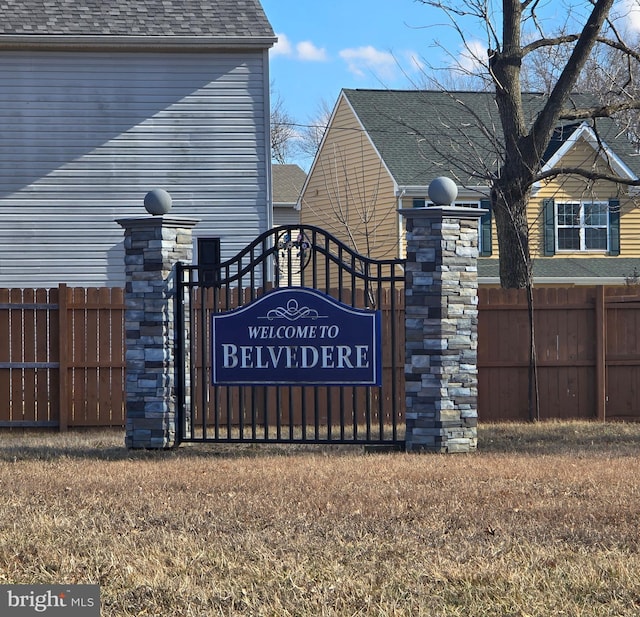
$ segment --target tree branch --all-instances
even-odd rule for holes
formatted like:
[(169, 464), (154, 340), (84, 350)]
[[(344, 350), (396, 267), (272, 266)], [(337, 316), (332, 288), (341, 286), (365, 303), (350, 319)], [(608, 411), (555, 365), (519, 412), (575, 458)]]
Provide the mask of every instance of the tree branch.
[(594, 0), (593, 9), (576, 43), (572, 52), (559, 77), (542, 111), (536, 120), (531, 132), (532, 140), (531, 146), (535, 152), (544, 151), (542, 147), (556, 124), (565, 101), (570, 94), (591, 52), (614, 0)]
[(640, 100), (633, 100), (617, 103), (613, 103), (596, 107), (571, 110), (563, 110), (559, 116), (559, 120), (571, 120), (590, 119), (606, 117), (609, 118), (619, 112), (633, 110), (640, 110)]
[(523, 56), (527, 55), (534, 51), (547, 47), (552, 47), (563, 44), (574, 42), (580, 37), (576, 34), (569, 34), (552, 38), (542, 38), (523, 46), (522, 51)]
[(630, 186), (640, 186), (640, 179), (636, 179), (624, 178), (616, 174), (600, 172), (578, 167), (556, 167), (548, 170), (539, 172), (535, 177), (536, 182), (555, 178), (564, 175), (572, 175), (581, 177), (591, 181), (608, 181), (619, 185)]

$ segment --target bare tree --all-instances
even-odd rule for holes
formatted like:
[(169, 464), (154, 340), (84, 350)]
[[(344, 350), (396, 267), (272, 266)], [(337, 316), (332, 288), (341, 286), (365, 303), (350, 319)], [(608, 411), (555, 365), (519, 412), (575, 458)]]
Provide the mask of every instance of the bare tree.
[[(640, 181), (618, 176), (614, 171), (599, 171), (593, 166), (543, 169), (543, 156), (558, 124), (564, 121), (618, 117), (632, 110), (640, 109), (640, 98), (626, 86), (617, 95), (596, 105), (577, 108), (568, 103), (590, 58), (614, 49), (626, 68), (617, 79), (618, 84), (623, 77), (633, 84), (640, 58), (637, 48), (627, 42), (612, 12), (614, 0), (593, 0), (588, 3), (578, 1), (565, 5), (564, 20), (552, 33), (547, 33), (544, 6), (539, 0), (463, 0), (456, 2), (445, 2), (441, 0), (416, 0), (443, 11), (460, 37), (464, 47), (483, 69), (483, 78), (489, 81), (493, 90), (500, 121), (499, 163), (489, 179), (491, 198), (500, 249), (500, 278), (502, 287), (519, 288), (530, 286), (531, 266), (526, 210), (534, 183), (563, 174), (579, 176), (590, 182), (605, 180), (623, 184), (640, 185)], [(535, 118), (530, 119), (525, 116), (523, 97), (528, 78), (535, 74), (535, 65), (545, 58), (553, 60), (544, 74), (546, 97)], [(460, 24), (469, 17), (485, 32), (487, 55), (482, 58), (473, 42)], [(525, 71), (528, 62), (531, 68)]]
[[(588, 59), (576, 83), (575, 91), (593, 94), (603, 106), (613, 105), (621, 101), (630, 101), (640, 99), (640, 63), (634, 58), (618, 48), (601, 45), (596, 47)], [(543, 92), (547, 95), (551, 93), (553, 86), (562, 68), (568, 61), (570, 50), (567, 46), (557, 46), (539, 49), (531, 55), (529, 63), (523, 67), (523, 86), (526, 90)], [(635, 147), (636, 151), (640, 151), (640, 113), (639, 109), (622, 110), (615, 115), (615, 119), (621, 130)], [(633, 48), (638, 49), (640, 41), (638, 35), (629, 38)]]
[(322, 99), (319, 104), (315, 115), (306, 126), (302, 127), (299, 135), (298, 150), (301, 155), (314, 159), (330, 120), (332, 111), (325, 99)]
[(270, 129), (271, 151), (272, 161), (282, 164), (287, 163), (290, 159), (296, 146), (297, 135), (295, 122), (286, 109), (283, 102), (278, 93), (275, 94), (272, 83), (271, 94)]
[(331, 110), (328, 104), (323, 98), (318, 105), (316, 115), (305, 124), (297, 123), (293, 117), (289, 114), (281, 97), (274, 89), (272, 83), (271, 92), (271, 110), (270, 119), (271, 123), (270, 132), (272, 161), (281, 164), (287, 163), (296, 158), (313, 160), (323, 137), (331, 116)]
[[(581, 91), (590, 92), (597, 96), (603, 106), (612, 106), (621, 101), (631, 101), (640, 100), (640, 63), (632, 59), (616, 48), (607, 48), (599, 56), (590, 59), (587, 68), (582, 74), (578, 83), (578, 87)], [(616, 115), (616, 120), (621, 130), (635, 147), (636, 151), (640, 153), (640, 111), (632, 106), (630, 109), (620, 110)], [(639, 42), (637, 38), (634, 46), (637, 50)]]

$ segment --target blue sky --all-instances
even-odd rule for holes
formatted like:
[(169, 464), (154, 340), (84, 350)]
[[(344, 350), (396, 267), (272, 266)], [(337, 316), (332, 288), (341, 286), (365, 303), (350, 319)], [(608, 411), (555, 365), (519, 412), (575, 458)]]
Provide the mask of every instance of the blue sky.
[[(260, 0), (280, 42), (270, 51), (270, 75), (275, 95), (282, 100), (284, 108), (296, 123), (308, 124), (319, 117), (322, 101), (332, 110), (341, 88), (414, 88), (425, 84), (425, 76), (432, 67), (444, 68), (458, 62), (463, 66), (469, 66), (469, 55), (464, 53), (460, 38), (443, 13), (416, 0)], [(543, 20), (537, 24), (550, 31), (567, 18), (569, 7), (573, 7), (577, 14), (584, 12), (586, 3), (581, 0), (541, 0), (536, 7)], [(616, 0), (613, 14), (622, 15), (620, 23), (640, 33), (640, 0)], [(470, 24), (460, 22), (461, 27), (465, 27), (468, 45), (480, 57), (486, 56), (487, 42), (486, 33), (477, 37), (466, 29)]]
[(332, 109), (341, 88), (413, 88), (412, 81), (420, 79), (420, 66), (424, 59), (436, 55), (444, 58), (443, 52), (433, 46), (434, 39), (455, 36), (450, 28), (436, 25), (438, 20), (443, 24), (443, 16), (431, 8), (412, 0), (262, 0), (262, 5), (279, 39), (278, 44), (270, 52), (271, 81), (285, 108), (297, 122), (306, 123), (317, 116), (320, 104), (324, 100)]

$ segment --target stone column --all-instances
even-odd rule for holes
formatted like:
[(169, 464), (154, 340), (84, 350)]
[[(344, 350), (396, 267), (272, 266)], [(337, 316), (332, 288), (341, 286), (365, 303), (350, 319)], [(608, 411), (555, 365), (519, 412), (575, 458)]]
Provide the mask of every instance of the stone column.
[(477, 301), (478, 220), (486, 210), (448, 206), (435, 206), (400, 210), (406, 221), (406, 263), (405, 331), (406, 445), (407, 451), (464, 452), (476, 451), (477, 445)]
[(158, 216), (116, 220), (124, 229), (126, 281), (125, 293), (126, 365), (126, 447), (131, 448), (169, 448), (176, 444), (176, 402), (174, 386), (174, 333), (175, 265), (177, 261), (192, 262), (192, 229), (198, 221)]

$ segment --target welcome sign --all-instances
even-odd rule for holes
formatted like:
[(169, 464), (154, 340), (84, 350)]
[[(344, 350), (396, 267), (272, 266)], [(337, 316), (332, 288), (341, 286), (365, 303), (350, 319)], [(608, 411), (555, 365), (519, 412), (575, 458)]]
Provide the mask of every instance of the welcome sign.
[(314, 289), (304, 288), (284, 288), (272, 291), (248, 305), (232, 311), (212, 315), (212, 382), (216, 385), (356, 385), (381, 386), (381, 312), (350, 307)]

